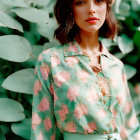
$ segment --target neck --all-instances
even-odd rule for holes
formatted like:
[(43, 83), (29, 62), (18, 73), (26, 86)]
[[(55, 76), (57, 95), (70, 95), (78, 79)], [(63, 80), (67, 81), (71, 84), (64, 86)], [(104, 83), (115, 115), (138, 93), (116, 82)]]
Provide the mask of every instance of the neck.
[(98, 36), (98, 32), (91, 32), (93, 33), (89, 32), (91, 33), (87, 32), (86, 32), (82, 30), (79, 31), (80, 40), (79, 45), (81, 48), (81, 49), (85, 50), (98, 51), (99, 49), (99, 43)]

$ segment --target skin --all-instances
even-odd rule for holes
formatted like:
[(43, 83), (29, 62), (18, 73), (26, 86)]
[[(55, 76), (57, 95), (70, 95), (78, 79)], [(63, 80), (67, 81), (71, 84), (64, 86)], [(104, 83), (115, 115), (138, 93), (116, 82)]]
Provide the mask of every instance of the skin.
[[(82, 50), (86, 50), (87, 52), (87, 54), (96, 53), (98, 50), (99, 52), (99, 42), (98, 38), (99, 30), (105, 21), (106, 17), (107, 5), (105, 0), (73, 0), (72, 7), (73, 14), (75, 23), (77, 24), (80, 29), (79, 33), (81, 40), (81, 42), (79, 44)], [(93, 16), (99, 19), (95, 24), (91, 24), (85, 21), (87, 19), (91, 17)]]

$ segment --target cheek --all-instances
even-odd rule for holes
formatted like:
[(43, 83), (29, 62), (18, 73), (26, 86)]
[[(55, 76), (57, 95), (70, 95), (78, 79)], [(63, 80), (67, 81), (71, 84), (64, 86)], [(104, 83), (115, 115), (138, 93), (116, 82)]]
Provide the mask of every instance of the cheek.
[(106, 18), (106, 11), (107, 13), (106, 7), (102, 7), (101, 9), (100, 7), (99, 14), (103, 20)]
[(75, 21), (80, 20), (81, 20), (83, 16), (82, 16), (84, 12), (83, 10), (78, 8), (79, 9), (75, 9), (73, 12)]

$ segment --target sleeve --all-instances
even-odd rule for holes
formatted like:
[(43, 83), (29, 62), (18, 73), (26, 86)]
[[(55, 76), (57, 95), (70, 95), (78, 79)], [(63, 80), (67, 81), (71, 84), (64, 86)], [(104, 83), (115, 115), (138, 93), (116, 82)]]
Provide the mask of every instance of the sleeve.
[[(32, 122), (31, 135), (30, 139), (33, 140), (62, 140), (62, 138), (60, 138), (60, 134), (56, 126), (55, 116), (54, 114), (53, 97), (50, 89), (51, 81), (51, 73), (49, 61), (43, 60), (42, 55), (43, 54), (40, 54), (37, 60), (35, 68), (34, 77), (34, 84), (33, 93), (32, 112)], [(49, 60), (49, 56), (48, 59), (46, 60)], [(47, 58), (47, 56), (44, 57)]]
[(124, 96), (125, 98), (123, 106), (122, 117), (123, 115), (123, 123), (121, 127), (120, 133), (122, 140), (140, 140), (140, 127), (139, 122), (137, 118), (136, 114), (132, 100), (130, 92), (128, 85), (126, 74), (124, 66), (124, 65), (123, 63), (122, 72), (122, 77), (125, 90), (125, 96)]

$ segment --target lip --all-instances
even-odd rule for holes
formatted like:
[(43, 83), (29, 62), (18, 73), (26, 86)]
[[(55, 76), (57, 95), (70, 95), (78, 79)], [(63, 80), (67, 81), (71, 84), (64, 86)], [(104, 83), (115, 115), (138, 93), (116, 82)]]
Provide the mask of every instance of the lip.
[(95, 17), (90, 17), (92, 18), (89, 18), (85, 21), (91, 23), (96, 23), (99, 19)]

